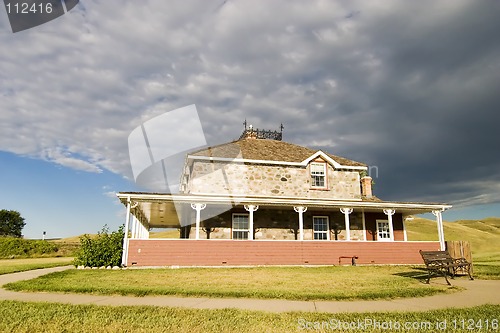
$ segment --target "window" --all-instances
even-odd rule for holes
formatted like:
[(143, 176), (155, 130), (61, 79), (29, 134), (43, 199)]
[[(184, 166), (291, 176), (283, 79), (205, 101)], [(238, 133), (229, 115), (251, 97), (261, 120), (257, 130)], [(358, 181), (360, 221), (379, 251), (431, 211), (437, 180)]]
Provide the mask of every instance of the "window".
[(233, 214), (232, 229), (232, 238), (235, 239), (248, 239), (249, 227), (249, 215), (247, 214)]
[(313, 219), (313, 226), (314, 240), (329, 240), (329, 224), (328, 217), (324, 216), (314, 216)]
[(389, 226), (389, 222), (385, 220), (377, 220), (377, 232), (378, 240), (385, 241), (387, 241), (391, 239), (390, 231)]
[(311, 183), (311, 187), (316, 188), (325, 188), (326, 186), (325, 175), (326, 177), (326, 163), (311, 163), (310, 165)]

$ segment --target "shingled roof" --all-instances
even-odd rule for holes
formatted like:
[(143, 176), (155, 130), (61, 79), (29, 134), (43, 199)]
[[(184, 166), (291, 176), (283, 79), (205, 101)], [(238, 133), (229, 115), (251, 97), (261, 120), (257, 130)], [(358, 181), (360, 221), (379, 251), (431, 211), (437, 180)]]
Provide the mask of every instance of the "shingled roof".
[[(264, 139), (244, 138), (239, 140), (211, 147), (190, 153), (189, 156), (199, 156), (219, 158), (236, 158), (241, 151), (241, 158), (251, 160), (257, 160), (281, 162), (291, 162), (298, 163), (302, 162), (319, 151), (308, 148), (278, 140)], [(324, 153), (343, 166), (357, 166), (366, 167), (366, 164), (351, 160), (335, 155), (330, 154)]]

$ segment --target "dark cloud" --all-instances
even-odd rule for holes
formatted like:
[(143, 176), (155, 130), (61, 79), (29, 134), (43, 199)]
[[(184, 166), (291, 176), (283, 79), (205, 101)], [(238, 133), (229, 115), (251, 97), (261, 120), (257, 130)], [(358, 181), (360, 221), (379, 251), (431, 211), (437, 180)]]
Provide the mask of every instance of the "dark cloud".
[(58, 20), (23, 33), (11, 34), (1, 25), (0, 44), (9, 46), (10, 52), (0, 53), (0, 149), (50, 160), (74, 168), (97, 172), (105, 169), (130, 177), (126, 136), (139, 124), (160, 114), (193, 103), (197, 105), (208, 142), (213, 145), (239, 137), (244, 118), (257, 127), (276, 129), (284, 122), (286, 140), (362, 161), (378, 167), (375, 193), (384, 199), (458, 202), (462, 204), (498, 202), (500, 154), (496, 153), (500, 103), (498, 92), (500, 76), (499, 4), (493, 1), (421, 1), (417, 2), (379, 1), (326, 2), (322, 1), (227, 1), (219, 4), (205, 1), (86, 1)]

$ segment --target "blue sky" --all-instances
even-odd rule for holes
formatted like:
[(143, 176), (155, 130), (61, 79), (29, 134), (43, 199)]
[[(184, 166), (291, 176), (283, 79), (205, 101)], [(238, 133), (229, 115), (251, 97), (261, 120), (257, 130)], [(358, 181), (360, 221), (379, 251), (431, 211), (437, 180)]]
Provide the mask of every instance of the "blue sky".
[(19, 211), (26, 220), (26, 225), (23, 231), (24, 237), (35, 238), (42, 238), (42, 232), (46, 230), (47, 238), (72, 236), (87, 233), (95, 233), (106, 224), (113, 230), (124, 223), (125, 211), (116, 198), (114, 191), (118, 189), (134, 189), (133, 184), (118, 175), (106, 171), (101, 173), (90, 173), (61, 166), (48, 162), (26, 157), (17, 156), (11, 153), (0, 152), (0, 158), (2, 169), (0, 180), (3, 189), (0, 193), (0, 201), (5, 209), (11, 209)]
[(239, 138), (245, 118), (257, 128), (276, 129), (284, 123), (284, 140), (360, 161), (376, 167), (375, 194), (385, 200), (451, 203), (455, 208), (443, 215), (446, 220), (500, 216), (500, 156), (498, 152), (500, 113), (500, 39), (499, 2), (454, 0), (409, 2), (397, 1), (243, 1), (181, 1), (83, 0), (70, 12), (48, 23), (22, 32), (12, 33), (4, 9), (0, 12), (0, 209), (16, 209), (26, 218), (25, 237), (39, 238), (45, 229), (48, 237), (63, 237), (96, 232), (105, 224), (115, 228), (124, 221), (124, 210), (114, 196), (114, 192), (141, 190), (133, 181), (127, 146), (128, 135), (142, 123), (164, 113), (187, 105), (196, 104), (207, 143), (216, 144)]

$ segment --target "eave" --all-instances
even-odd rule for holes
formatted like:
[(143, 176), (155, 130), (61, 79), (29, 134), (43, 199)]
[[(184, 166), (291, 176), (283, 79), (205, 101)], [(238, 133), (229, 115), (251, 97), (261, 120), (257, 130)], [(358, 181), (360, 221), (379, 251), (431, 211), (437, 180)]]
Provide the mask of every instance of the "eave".
[(214, 162), (229, 162), (233, 163), (254, 164), (277, 165), (283, 165), (290, 166), (303, 167), (307, 166), (310, 161), (316, 158), (320, 157), (324, 159), (333, 166), (337, 169), (360, 170), (365, 170), (369, 169), (365, 166), (354, 166), (342, 165), (334, 160), (324, 153), (319, 151), (303, 161), (299, 162), (278, 161), (237, 158), (212, 157), (206, 156), (188, 155), (187, 158), (189, 160), (202, 160)]
[(131, 202), (138, 203), (138, 208), (148, 224), (152, 227), (175, 227), (179, 226), (178, 215), (182, 213), (180, 207), (196, 203), (203, 203), (209, 205), (227, 205), (231, 206), (258, 205), (262, 208), (278, 208), (300, 206), (305, 206), (310, 209), (327, 210), (338, 208), (351, 208), (368, 212), (382, 212), (383, 209), (393, 209), (397, 212), (405, 215), (409, 215), (426, 213), (438, 210), (443, 211), (452, 207), (451, 205), (440, 203), (424, 203), (404, 202), (382, 201), (342, 200), (283, 197), (255, 196), (231, 196), (207, 194), (169, 194), (153, 193), (121, 192), (116, 195), (125, 206), (130, 199)]

